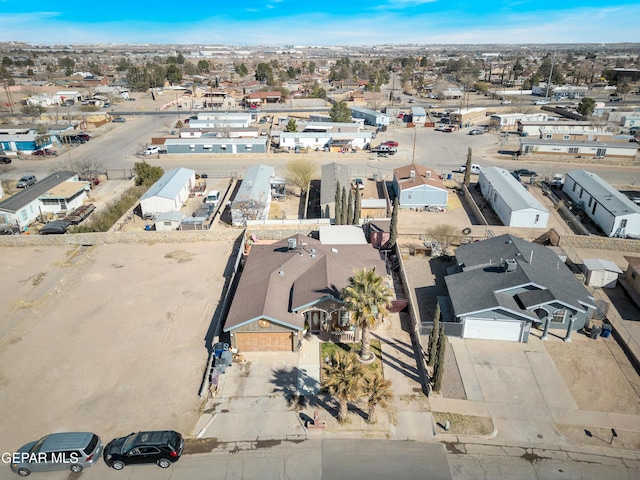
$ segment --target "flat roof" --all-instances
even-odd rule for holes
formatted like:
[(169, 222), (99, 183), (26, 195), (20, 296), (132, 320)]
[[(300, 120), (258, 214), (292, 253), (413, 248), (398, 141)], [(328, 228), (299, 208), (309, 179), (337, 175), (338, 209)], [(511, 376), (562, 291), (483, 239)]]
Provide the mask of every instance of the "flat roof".
[(49, 190), (43, 194), (38, 197), (41, 199), (48, 199), (55, 198), (66, 199), (71, 197), (80, 191), (86, 189), (90, 182), (83, 182), (65, 181), (54, 187)]

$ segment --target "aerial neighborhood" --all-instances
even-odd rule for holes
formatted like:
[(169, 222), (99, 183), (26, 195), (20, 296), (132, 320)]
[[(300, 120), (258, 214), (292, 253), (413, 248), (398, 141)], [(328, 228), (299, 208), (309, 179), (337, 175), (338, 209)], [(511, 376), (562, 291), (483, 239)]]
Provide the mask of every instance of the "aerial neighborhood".
[[(81, 458), (64, 467), (76, 473), (90, 467), (121, 469), (138, 462), (179, 469), (179, 457), (238, 442), (354, 438), (457, 442), (470, 438), (522, 448), (615, 448), (640, 453), (640, 233), (640, 51), (636, 45), (499, 46), (253, 47), (87, 44), (53, 48), (18, 42), (0, 42), (0, 289), (7, 294), (0, 308), (0, 405), (8, 418), (0, 427), (3, 451), (41, 449), (48, 462), (23, 459), (2, 466), (1, 478), (60, 467), (50, 455), (81, 451)], [(56, 366), (45, 376), (43, 364)]]

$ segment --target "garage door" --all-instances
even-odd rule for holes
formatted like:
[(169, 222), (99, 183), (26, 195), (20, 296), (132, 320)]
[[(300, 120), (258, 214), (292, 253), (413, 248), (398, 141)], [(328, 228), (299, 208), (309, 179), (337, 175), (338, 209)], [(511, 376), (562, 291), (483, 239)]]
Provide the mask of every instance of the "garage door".
[(240, 352), (263, 351), (293, 351), (293, 334), (290, 332), (262, 332), (260, 333), (236, 333), (237, 342), (237, 346)]
[(525, 321), (516, 321), (494, 320), (467, 318), (465, 322), (464, 334), (463, 337), (466, 338), (487, 339), (496, 340), (521, 341)]

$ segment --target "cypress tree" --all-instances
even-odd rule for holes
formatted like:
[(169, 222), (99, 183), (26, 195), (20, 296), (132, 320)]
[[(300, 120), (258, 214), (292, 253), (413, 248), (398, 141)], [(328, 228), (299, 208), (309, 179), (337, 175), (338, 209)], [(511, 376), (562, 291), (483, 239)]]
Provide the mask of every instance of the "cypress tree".
[(441, 391), (444, 372), (444, 363), (446, 344), (446, 337), (444, 333), (444, 324), (440, 324), (440, 329), (438, 341), (437, 360), (435, 373), (434, 386), (434, 391)]
[(340, 225), (345, 225), (347, 222), (347, 205), (346, 190), (344, 186), (342, 187), (341, 208), (341, 220)]
[(355, 194), (354, 210), (353, 223), (355, 225), (359, 225), (360, 221), (361, 207), (361, 200), (360, 193), (358, 190)]
[(338, 181), (336, 185), (335, 202), (335, 223), (336, 225), (340, 225), (341, 206), (341, 193), (340, 182)]
[(391, 249), (396, 245), (397, 237), (398, 210), (399, 206), (398, 199), (397, 196), (394, 200), (392, 214), (391, 213), (390, 232), (390, 237), (386, 248)]
[(347, 214), (346, 219), (344, 223), (350, 226), (353, 222), (353, 198), (352, 189), (349, 189), (348, 197), (347, 210)]
[(436, 355), (436, 350), (438, 339), (439, 333), (440, 307), (439, 303), (436, 303), (436, 308), (433, 320), (434, 324), (429, 338), (428, 349), (428, 364), (431, 368), (435, 365)]

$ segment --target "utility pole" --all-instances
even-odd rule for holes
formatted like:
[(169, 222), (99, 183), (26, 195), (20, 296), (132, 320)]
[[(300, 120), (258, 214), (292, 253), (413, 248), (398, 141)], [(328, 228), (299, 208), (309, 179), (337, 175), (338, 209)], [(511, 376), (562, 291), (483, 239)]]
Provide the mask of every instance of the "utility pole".
[(547, 100), (549, 96), (549, 90), (550, 88), (553, 71), (555, 60), (555, 56), (556, 52), (554, 51), (548, 80), (547, 85), (545, 100)]

